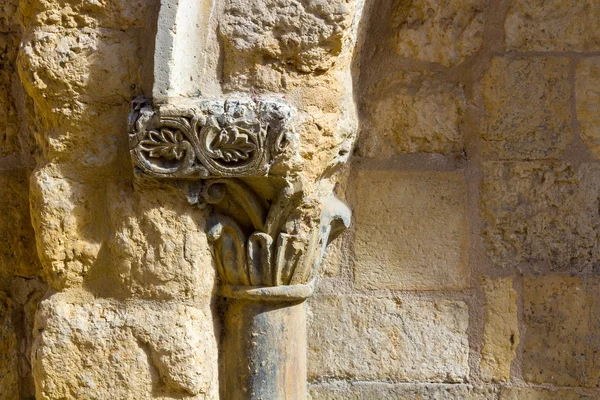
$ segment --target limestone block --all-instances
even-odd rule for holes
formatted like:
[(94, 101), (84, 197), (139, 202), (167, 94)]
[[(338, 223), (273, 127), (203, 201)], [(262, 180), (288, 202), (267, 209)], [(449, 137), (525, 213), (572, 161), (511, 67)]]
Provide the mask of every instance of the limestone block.
[(14, 303), (8, 298), (4, 292), (0, 292), (0, 390), (0, 398), (3, 400), (16, 400), (20, 399), (19, 384), (20, 379), (19, 372), (19, 346), (17, 334), (17, 329), (13, 321)]
[(526, 380), (535, 383), (549, 383), (558, 386), (570, 386), (597, 387), (600, 377), (600, 338), (598, 334), (600, 327), (598, 316), (600, 309), (600, 281), (595, 277), (590, 276), (584, 277), (559, 275), (526, 276), (524, 282), (524, 318), (525, 328), (523, 336), (523, 372)]
[(392, 25), (395, 32), (394, 40), (397, 51), (400, 56), (418, 60), (437, 63), (447, 66), (459, 64), (469, 56), (478, 51), (483, 41), (484, 16), (483, 12), (486, 3), (482, 0), (452, 0), (448, 1), (436, 0), (428, 0), (415, 2), (404, 0), (394, 0), (394, 9), (392, 15)]
[(0, 171), (0, 191), (1, 195), (0, 206), (0, 251), (0, 275), (15, 275), (27, 277), (36, 276), (40, 271), (40, 264), (37, 258), (35, 236), (32, 226), (29, 207), (29, 171), (24, 170)]
[(567, 2), (560, 0), (532, 1), (527, 0), (517, 0), (512, 2), (507, 14), (504, 26), (506, 37), (506, 44), (509, 49), (517, 49), (523, 51), (578, 51), (583, 52), (600, 50), (600, 28), (597, 23), (600, 18), (600, 4), (594, 0), (584, 0), (572, 2)]
[(67, 176), (55, 166), (50, 165), (37, 171), (32, 182), (31, 200), (33, 215), (42, 264), (47, 275), (49, 284), (58, 289), (84, 286), (98, 295), (107, 296), (130, 296), (163, 300), (176, 299), (200, 299), (213, 291), (215, 276), (214, 267), (201, 220), (206, 220), (203, 212), (191, 206), (181, 192), (167, 186), (155, 187), (148, 185), (134, 189), (130, 182), (78, 181)]
[(572, 116), (570, 107), (571, 87), (568, 81), (569, 69), (569, 60), (565, 58), (541, 57), (509, 59), (495, 56), (491, 61), (490, 68), (483, 80), (482, 89), (486, 116), (482, 136), (485, 141), (484, 151), (490, 158), (501, 159), (525, 159), (554, 158), (560, 156), (571, 140), (572, 133), (570, 126)]
[(416, 76), (396, 76), (384, 79), (369, 87), (366, 94), (362, 96), (361, 108), (363, 112), (358, 154), (364, 157), (377, 158), (384, 158), (403, 153), (442, 153), (461, 152), (463, 148), (462, 116), (465, 106), (464, 94), (461, 87), (453, 84), (436, 82), (420, 75)]
[(481, 213), (484, 224), (483, 234), (487, 243), (488, 255), (498, 266), (509, 267), (527, 264), (540, 271), (549, 269), (559, 271), (574, 269), (580, 271), (595, 267), (600, 253), (597, 244), (600, 237), (600, 220), (597, 209), (597, 194), (600, 189), (600, 167), (595, 164), (583, 164), (576, 172), (570, 165), (559, 162), (541, 162), (488, 162), (483, 165), (483, 180), (481, 188)]
[(468, 358), (469, 350), (467, 329), (469, 316), (466, 304), (459, 301), (441, 300), (437, 301), (403, 300), (397, 298), (341, 297), (318, 297), (311, 301), (311, 311), (309, 315), (308, 360), (309, 378), (338, 377), (361, 380), (427, 381), (432, 382), (461, 382), (467, 379), (469, 372)]
[(110, 269), (98, 271), (104, 274), (112, 272), (113, 284), (119, 284), (126, 294), (141, 298), (198, 300), (213, 292), (215, 283), (215, 268), (206, 237), (204, 223), (206, 217), (203, 212), (191, 206), (183, 196), (168, 187), (143, 187), (133, 190), (127, 181), (109, 186), (107, 191), (109, 198), (121, 200), (117, 202), (111, 202), (108, 208), (109, 220), (114, 233), (106, 239), (111, 256)]
[(414, 400), (489, 400), (495, 398), (496, 393), (496, 389), (489, 387), (480, 387), (476, 388), (470, 385), (456, 384), (397, 384), (375, 383), (357, 383), (349, 384), (344, 382), (342, 383), (311, 385), (310, 390), (310, 395), (313, 400), (338, 400), (342, 399), (355, 400)]
[[(19, 39), (18, 35), (11, 33), (2, 33), (0, 29), (0, 157), (5, 156), (20, 150), (19, 135), (18, 137), (20, 121), (12, 93), (12, 85), (16, 75), (14, 66), (19, 44)], [(2, 27), (0, 19), (0, 28)]]
[(597, 394), (581, 394), (575, 391), (567, 390), (551, 390), (545, 389), (523, 388), (507, 388), (502, 389), (500, 397), (500, 400), (573, 400), (594, 399), (598, 399)]
[(511, 276), (506, 278), (482, 278), (482, 285), (486, 296), (485, 305), (485, 315), (483, 337), (483, 344), (481, 354), (481, 373), (483, 381), (509, 381), (511, 363), (516, 357), (516, 350), (519, 344), (517, 294), (513, 287), (513, 280)]
[(21, 80), (28, 94), (33, 100), (44, 124), (43, 133), (38, 139), (47, 159), (58, 156), (71, 159), (74, 163), (95, 169), (113, 163), (118, 153), (121, 136), (114, 133), (126, 130), (127, 106), (133, 96), (140, 94), (142, 56), (141, 45), (143, 27), (148, 26), (150, 6), (146, 2), (119, 0), (103, 2), (87, 1), (32, 0), (24, 3), (21, 9), (23, 15), (24, 39), (19, 53), (18, 64)]
[(122, 303), (109, 300), (92, 300), (88, 302), (72, 299), (60, 293), (41, 303), (36, 317), (35, 340), (32, 359), (37, 395), (38, 399), (120, 399), (130, 398), (149, 399), (164, 399), (183, 396), (188, 399), (213, 399), (217, 397), (216, 369), (217, 345), (210, 311), (175, 303), (135, 302)]
[(577, 116), (580, 126), (580, 135), (583, 141), (592, 152), (596, 158), (600, 158), (600, 57), (583, 58), (578, 62), (576, 73), (576, 94)]
[(352, 22), (352, 2), (341, 0), (304, 2), (299, 0), (233, 0), (228, 2), (221, 18), (220, 31), (226, 51), (225, 60), (225, 72), (242, 73), (254, 64), (271, 64), (277, 69), (289, 69), (303, 73), (328, 70), (332, 65), (336, 57), (341, 52), (346, 31)]
[(453, 172), (405, 172), (383, 171), (359, 171), (356, 182), (355, 229), (355, 284), (360, 289), (436, 290), (443, 289), (460, 289), (468, 286), (468, 231), (466, 217), (466, 187), (462, 174)]
[(50, 165), (36, 171), (32, 177), (30, 197), (33, 225), (35, 229), (40, 258), (50, 285), (58, 289), (82, 284), (84, 278), (92, 266), (98, 266), (99, 257), (107, 227), (105, 215), (106, 205), (102, 187), (97, 184), (79, 182), (64, 176), (55, 166)]

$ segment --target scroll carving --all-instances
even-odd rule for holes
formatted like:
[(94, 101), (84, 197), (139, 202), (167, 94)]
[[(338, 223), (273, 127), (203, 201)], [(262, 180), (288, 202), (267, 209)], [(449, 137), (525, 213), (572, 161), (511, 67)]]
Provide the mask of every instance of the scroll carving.
[(293, 130), (288, 126), (292, 113), (292, 108), (278, 101), (255, 101), (247, 99), (220, 101), (200, 101), (189, 108), (185, 109), (166, 106), (156, 109), (146, 100), (135, 100), (129, 123), (129, 134), (131, 153), (137, 167), (149, 175), (159, 177), (185, 178), (235, 177), (266, 176), (272, 164), (285, 155), (293, 155), (297, 147), (297, 142)]
[[(284, 168), (275, 168), (278, 164), (290, 166), (290, 161), (298, 157), (299, 140), (291, 123), (294, 113), (291, 107), (279, 101), (265, 100), (238, 99), (225, 101), (201, 100), (188, 107), (160, 106), (155, 108), (146, 100), (135, 100), (129, 123), (130, 152), (135, 165), (142, 174), (159, 178), (170, 178), (200, 181), (200, 185), (190, 185), (188, 197), (191, 203), (203, 207), (213, 207), (207, 226), (207, 232), (221, 281), (227, 287), (266, 288), (311, 286), (326, 245), (350, 224), (350, 210), (332, 195), (324, 200), (310, 195), (300, 173)], [(302, 292), (299, 297), (310, 295), (310, 290)]]

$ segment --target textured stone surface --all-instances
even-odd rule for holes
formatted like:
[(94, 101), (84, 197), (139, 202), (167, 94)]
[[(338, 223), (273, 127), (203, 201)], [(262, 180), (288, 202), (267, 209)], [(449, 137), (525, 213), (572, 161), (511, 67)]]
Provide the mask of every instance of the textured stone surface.
[(223, 14), (220, 30), (226, 49), (227, 69), (234, 71), (250, 67), (254, 64), (273, 63), (275, 68), (284, 69), (289, 68), (303, 73), (328, 70), (341, 51), (345, 32), (352, 22), (352, 9), (351, 2), (339, 0), (325, 2), (315, 1), (307, 2), (296, 0), (235, 0), (228, 2)]
[(512, 59), (496, 57), (492, 59), (488, 73), (484, 77), (482, 89), (486, 116), (482, 134), (485, 144), (484, 149), (490, 158), (503, 159), (528, 159), (551, 158), (560, 156), (566, 146), (571, 140), (570, 122), (572, 117), (570, 104), (571, 88), (568, 82), (569, 68), (569, 60), (565, 58), (535, 57), (527, 59), (521, 58)]
[(152, 8), (148, 2), (117, 0), (106, 2), (90, 2), (47, 0), (34, 0), (29, 2), (24, 2), (21, 8), (25, 33), (18, 59), (19, 70), (23, 85), (36, 106), (45, 128), (38, 140), (47, 158), (71, 159), (72, 163), (80, 166), (96, 168), (108, 165), (115, 161), (120, 136), (114, 133), (126, 130), (127, 106), (133, 96), (140, 94), (142, 53), (139, 49), (141, 38)]
[(194, 307), (173, 303), (132, 302), (126, 304), (105, 300), (99, 300), (82, 303), (73, 302), (67, 295), (56, 295), (41, 303), (36, 317), (35, 340), (32, 359), (37, 393), (40, 399), (55, 399), (74, 398), (81, 399), (104, 398), (170, 398), (184, 395), (190, 399), (216, 398), (217, 387), (215, 372), (205, 368), (208, 359), (216, 359), (217, 346), (211, 316)]
[[(147, 187), (143, 189), (143, 194), (133, 190), (130, 184), (123, 182), (102, 185), (84, 184), (62, 176), (56, 169), (50, 167), (37, 171), (32, 188), (31, 200), (36, 213), (33, 219), (41, 250), (42, 261), (50, 283), (59, 289), (84, 285), (97, 293), (158, 299), (189, 298), (196, 299), (205, 296), (213, 290), (214, 278), (214, 269), (201, 222), (204, 218), (202, 212), (190, 206), (186, 199), (172, 189)], [(105, 196), (121, 201), (107, 201)]]
[(576, 94), (577, 116), (580, 126), (580, 135), (583, 141), (592, 152), (596, 158), (600, 158), (600, 57), (593, 57), (580, 60), (577, 66), (576, 75)]
[(355, 232), (355, 284), (360, 289), (398, 289), (419, 290), (458, 289), (468, 286), (466, 203), (466, 187), (461, 173), (427, 172), (360, 171), (356, 181)]
[(431, 153), (441, 153), (460, 152), (463, 148), (462, 115), (465, 107), (462, 88), (456, 85), (436, 82), (420, 74), (405, 74), (409, 76), (396, 76), (384, 79), (369, 87), (361, 102), (361, 108), (364, 114), (361, 123), (361, 133), (358, 148), (358, 154), (364, 157), (385, 158), (396, 154), (424, 152)]
[(0, 398), (3, 400), (16, 400), (20, 399), (20, 391), (19, 384), (20, 380), (19, 371), (19, 350), (17, 332), (17, 328), (13, 322), (14, 303), (8, 298), (4, 292), (0, 292), (0, 390)]
[(11, 32), (15, 31), (18, 27), (17, 12), (19, 5), (19, 0), (4, 0), (0, 6), (0, 32)]
[(392, 16), (392, 24), (395, 32), (394, 41), (399, 55), (423, 61), (439, 63), (446, 66), (459, 64), (479, 49), (483, 41), (484, 13), (485, 0), (452, 0), (448, 1), (434, 0), (419, 1), (395, 0)]
[(0, 256), (0, 279), (5, 275), (15, 275), (27, 277), (36, 276), (40, 271), (40, 265), (37, 257), (35, 237), (31, 222), (29, 206), (29, 171), (25, 170), (0, 171), (0, 191), (2, 199), (0, 203)]
[(567, 390), (552, 390), (528, 388), (503, 388), (500, 395), (500, 400), (571, 400), (594, 399), (598, 398), (598, 394), (581, 394), (575, 391)]
[(483, 165), (481, 212), (484, 223), (483, 233), (487, 243), (489, 257), (499, 266), (508, 267), (526, 263), (540, 271), (549, 269), (559, 271), (574, 269), (580, 271), (590, 268), (597, 269), (600, 253), (598, 247), (600, 220), (598, 213), (598, 192), (600, 188), (600, 167), (595, 164), (583, 164), (576, 172), (569, 164), (558, 162), (491, 162)]
[(547, 276), (526, 276), (524, 282), (524, 318), (525, 328), (523, 336), (523, 370), (525, 379), (530, 382), (539, 383), (548, 383), (560, 386), (572, 386), (597, 387), (600, 379), (600, 322), (597, 317), (600, 310), (600, 281), (595, 277), (581, 277), (557, 275)]
[(402, 381), (411, 380), (437, 382), (460, 382), (466, 380), (469, 374), (468, 357), (469, 352), (467, 331), (469, 318), (466, 304), (459, 301), (429, 301), (382, 298), (320, 297), (311, 301), (311, 312), (309, 316), (309, 377), (313, 379), (321, 377), (341, 377), (362, 380), (389, 380)]
[(2, 33), (2, 22), (0, 16), (0, 157), (5, 156), (20, 150), (19, 135), (19, 130), (20, 120), (15, 103), (12, 86), (16, 78), (16, 74), (14, 64), (16, 57), (19, 44), (19, 36), (13, 33)]
[(533, 1), (526, 0), (515, 0), (508, 11), (504, 26), (506, 34), (506, 43), (508, 48), (529, 51), (600, 51), (600, 28), (596, 22), (600, 17), (600, 4), (594, 0), (584, 0), (567, 2), (559, 0)]
[(313, 400), (380, 400), (384, 399), (389, 400), (465, 400), (487, 400), (494, 399), (496, 395), (496, 389), (492, 388), (475, 388), (469, 385), (455, 384), (396, 384), (374, 383), (362, 383), (350, 384), (343, 382), (330, 384), (310, 385), (310, 395)]
[(507, 381), (510, 377), (511, 362), (516, 358), (516, 350), (519, 344), (519, 340), (517, 300), (517, 293), (513, 288), (513, 280), (511, 276), (506, 278), (482, 278), (482, 284), (485, 295), (485, 314), (481, 360), (481, 376), (484, 381)]

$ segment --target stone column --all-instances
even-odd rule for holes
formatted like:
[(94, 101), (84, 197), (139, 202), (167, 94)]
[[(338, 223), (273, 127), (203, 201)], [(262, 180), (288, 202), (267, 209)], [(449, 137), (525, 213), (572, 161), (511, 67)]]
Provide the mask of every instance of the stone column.
[(334, 196), (335, 174), (348, 160), (358, 127), (352, 89), (352, 59), (362, 8), (362, 0), (319, 2), (256, 0), (161, 0), (155, 49), (153, 99), (135, 99), (129, 121), (130, 150), (138, 183), (156, 181), (159, 186), (170, 185), (185, 193), (192, 209), (199, 208), (207, 212), (206, 233), (219, 279), (218, 293), (224, 307), (220, 381), (222, 399), (306, 399), (306, 313), (304, 301), (312, 295), (323, 249), (350, 224), (350, 209)]
[(186, 191), (191, 207), (212, 207), (206, 230), (221, 283), (219, 293), (225, 300), (224, 333), (222, 357), (223, 372), (221, 391), (225, 399), (306, 399), (306, 314), (304, 301), (312, 294), (318, 265), (327, 244), (349, 225), (351, 213), (347, 207), (330, 193), (322, 197), (308, 190), (314, 186), (303, 179), (299, 149), (300, 139), (294, 128), (295, 110), (284, 102), (266, 99), (259, 100), (240, 97), (226, 100), (188, 100), (185, 104), (153, 106), (142, 100), (136, 101), (130, 120), (130, 146), (138, 177), (169, 178), (175, 186)]

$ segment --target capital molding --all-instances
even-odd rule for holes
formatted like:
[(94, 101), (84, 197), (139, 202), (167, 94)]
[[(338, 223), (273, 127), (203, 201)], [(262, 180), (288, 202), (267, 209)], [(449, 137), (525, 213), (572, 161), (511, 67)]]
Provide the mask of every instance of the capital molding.
[(323, 253), (327, 245), (350, 225), (351, 213), (347, 206), (330, 193), (318, 196), (313, 192), (314, 182), (307, 182), (302, 173), (303, 162), (299, 154), (300, 138), (294, 128), (295, 109), (281, 100), (236, 97), (225, 99), (198, 99), (179, 104), (154, 105), (147, 99), (135, 99), (129, 120), (129, 144), (134, 167), (139, 176), (160, 179), (184, 181), (189, 182), (187, 195), (191, 205), (212, 208), (207, 224), (207, 234), (221, 283), (220, 294), (225, 297), (251, 299), (258, 301), (297, 301), (311, 296)]

